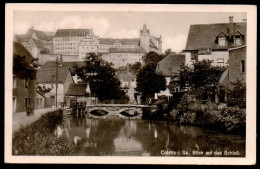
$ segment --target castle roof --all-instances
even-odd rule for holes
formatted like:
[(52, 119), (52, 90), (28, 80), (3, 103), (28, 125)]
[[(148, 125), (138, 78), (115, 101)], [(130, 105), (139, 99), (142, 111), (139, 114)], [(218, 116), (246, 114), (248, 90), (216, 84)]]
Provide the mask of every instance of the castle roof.
[[(227, 35), (231, 35), (238, 30), (240, 32), (246, 37), (247, 30), (246, 29), (247, 24), (244, 22), (240, 22), (242, 23), (233, 23), (233, 33), (230, 29), (230, 25), (231, 23), (208, 24), (191, 25), (190, 28), (185, 50), (189, 50), (208, 49), (226, 49), (231, 48), (236, 46), (230, 41), (228, 41), (226, 46), (219, 46), (217, 42), (217, 38), (220, 33), (226, 34)], [(244, 45), (246, 42), (244, 37), (243, 43), (240, 45)]]
[(53, 36), (50, 35), (54, 33), (48, 32), (47, 32), (36, 30), (32, 28), (30, 29), (29, 29), (27, 33), (22, 35), (16, 35), (17, 40), (22, 42), (23, 41), (27, 41), (32, 38), (33, 33), (36, 35), (37, 39), (47, 41), (51, 41), (53, 37)]
[(33, 42), (37, 48), (45, 49), (45, 47), (42, 41), (37, 39), (32, 39)]
[(140, 38), (136, 38), (120, 39), (104, 38), (99, 38), (99, 43), (102, 44), (106, 44), (113, 45), (115, 43), (121, 43), (123, 45), (127, 45), (138, 44), (140, 40)]
[(58, 29), (56, 32), (55, 37), (74, 36), (87, 36), (85, 35), (90, 34), (91, 30), (92, 29)]
[(109, 53), (146, 53), (144, 49), (141, 47), (137, 47), (133, 48), (109, 48)]

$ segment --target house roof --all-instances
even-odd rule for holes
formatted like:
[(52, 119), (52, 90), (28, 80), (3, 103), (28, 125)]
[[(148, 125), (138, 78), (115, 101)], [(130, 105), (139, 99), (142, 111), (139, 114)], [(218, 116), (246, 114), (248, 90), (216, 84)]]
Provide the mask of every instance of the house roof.
[[(56, 83), (56, 68), (50, 68), (48, 69), (41, 69), (37, 71), (37, 83), (39, 84), (46, 83), (44, 84)], [(60, 83), (64, 83), (66, 79), (68, 74), (70, 73), (70, 69), (68, 68), (59, 68), (58, 71), (58, 78), (57, 82)]]
[(141, 47), (137, 47), (133, 48), (109, 48), (109, 53), (146, 53), (144, 49)]
[(87, 36), (85, 35), (90, 34), (91, 30), (89, 29), (58, 29), (56, 32), (55, 37), (59, 37), (70, 36)]
[[(75, 66), (81, 67), (86, 66), (86, 62), (84, 61), (75, 61), (71, 62), (62, 62), (62, 67), (65, 68), (70, 68), (72, 74), (75, 74)], [(42, 69), (45, 69), (56, 68), (56, 61), (47, 61), (42, 67)]]
[[(209, 24), (192, 25), (191, 24), (185, 50), (196, 50), (204, 48), (213, 49), (226, 49), (230, 48), (235, 47), (235, 45), (229, 41), (228, 42), (226, 46), (219, 46), (217, 43), (217, 37), (221, 32), (227, 35), (231, 35), (234, 32), (238, 30), (240, 32), (246, 37), (246, 33), (247, 33), (246, 29), (246, 25), (248, 25), (244, 22), (240, 22), (242, 23), (233, 23), (233, 32), (230, 31), (230, 23)], [(243, 43), (245, 43), (241, 45), (243, 45), (246, 43), (244, 38)]]
[(185, 63), (185, 55), (183, 54), (179, 54), (171, 53), (168, 55), (157, 64), (156, 72), (158, 73), (162, 73), (162, 75), (167, 76), (172, 76), (179, 73), (180, 67), (180, 65)]
[(128, 45), (139, 44), (140, 39), (139, 38), (135, 38), (121, 39), (104, 38), (99, 38), (99, 44), (106, 44), (113, 45), (115, 43), (121, 43), (123, 45)]
[(13, 65), (15, 69), (20, 69), (35, 70), (34, 66), (37, 66), (36, 62), (35, 64), (35, 59), (33, 57), (23, 45), (19, 42), (14, 42), (13, 45), (13, 54), (14, 60), (13, 58), (14, 63)]
[(73, 96), (86, 96), (87, 93), (86, 92), (87, 84), (85, 83), (70, 83), (70, 84), (66, 93), (66, 95)]

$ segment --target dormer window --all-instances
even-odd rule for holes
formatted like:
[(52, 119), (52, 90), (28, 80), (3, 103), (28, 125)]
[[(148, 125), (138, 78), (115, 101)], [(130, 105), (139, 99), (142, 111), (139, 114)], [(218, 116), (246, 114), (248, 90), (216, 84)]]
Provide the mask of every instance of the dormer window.
[(226, 37), (218, 37), (218, 44), (221, 46), (226, 46), (227, 42), (226, 41)]
[(242, 40), (244, 35), (239, 31), (237, 30), (232, 34), (233, 40), (234, 45), (242, 45)]
[(223, 32), (221, 32), (217, 37), (218, 41), (218, 45), (221, 46), (226, 46), (227, 44), (227, 35)]

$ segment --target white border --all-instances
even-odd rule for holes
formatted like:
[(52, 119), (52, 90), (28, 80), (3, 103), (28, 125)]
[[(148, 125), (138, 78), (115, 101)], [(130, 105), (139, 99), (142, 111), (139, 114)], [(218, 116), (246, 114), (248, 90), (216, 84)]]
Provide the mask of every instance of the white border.
[[(248, 165), (256, 163), (256, 36), (257, 38), (256, 25), (257, 21), (256, 12), (257, 7), (253, 5), (175, 5), (135, 4), (6, 4), (5, 41), (5, 163), (70, 163), (107, 164), (214, 164), (237, 165)], [(46, 11), (136, 11), (167, 12), (247, 12), (247, 85), (247, 99), (246, 142), (246, 157), (240, 158), (231, 157), (227, 158), (223, 157), (119, 157), (117, 156), (113, 157), (73, 156), (60, 157), (46, 156), (12, 156), (11, 152), (12, 132), (12, 71), (13, 25), (13, 11), (18, 10), (25, 10), (32, 11), (36, 9)]]

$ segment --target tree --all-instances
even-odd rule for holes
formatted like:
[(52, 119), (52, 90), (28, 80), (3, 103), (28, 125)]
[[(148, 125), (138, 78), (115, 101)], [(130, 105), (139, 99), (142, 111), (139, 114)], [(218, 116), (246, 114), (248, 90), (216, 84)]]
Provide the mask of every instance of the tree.
[(140, 70), (142, 66), (140, 62), (135, 62), (132, 66), (132, 64), (129, 65), (130, 69), (130, 70), (133, 74), (137, 74)]
[(98, 55), (94, 53), (88, 53), (85, 58), (86, 66), (80, 67), (76, 67), (75, 70), (77, 74), (84, 83), (88, 82), (90, 85), (91, 92), (96, 94), (99, 100), (116, 99), (121, 99), (125, 97), (125, 92), (121, 89), (120, 82), (116, 75), (116, 71), (112, 66), (112, 64), (105, 61), (101, 59), (101, 55)]
[(166, 88), (166, 80), (163, 75), (156, 74), (155, 68), (156, 70), (156, 65), (150, 64), (152, 65), (147, 65), (142, 68), (141, 69), (137, 76), (137, 86), (136, 90), (141, 93), (141, 100), (144, 101), (147, 99), (145, 98), (152, 97), (155, 93), (159, 93), (161, 89), (162, 90), (165, 90)]
[(145, 65), (150, 65), (150, 64), (154, 65), (158, 65), (156, 64), (164, 58), (164, 57), (163, 55), (159, 55), (159, 54), (153, 51), (152, 51), (148, 53), (144, 56), (144, 59)]
[(212, 62), (208, 60), (204, 60), (200, 61), (194, 62), (192, 67), (187, 66), (182, 64), (181, 67), (179, 75), (180, 75), (179, 84), (180, 88), (183, 89), (186, 87), (191, 87), (193, 90), (190, 92), (196, 95), (200, 98), (203, 99), (207, 98), (208, 94), (211, 93), (211, 94), (216, 90), (218, 83), (219, 80), (224, 71), (225, 71), (226, 67), (214, 66), (211, 65)]

